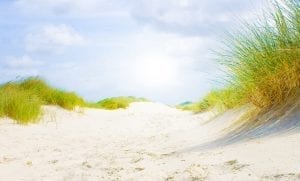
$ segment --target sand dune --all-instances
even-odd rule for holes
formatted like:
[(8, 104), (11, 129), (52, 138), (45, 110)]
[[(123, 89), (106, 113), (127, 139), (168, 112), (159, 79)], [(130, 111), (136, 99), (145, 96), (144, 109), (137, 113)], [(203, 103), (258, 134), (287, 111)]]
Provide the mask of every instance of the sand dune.
[[(7, 119), (0, 120), (0, 180), (87, 180), (197, 180), (300, 180), (300, 132), (295, 129), (266, 136), (254, 137), (248, 136), (249, 139), (242, 139), (238, 142), (228, 142), (221, 144), (213, 140), (222, 140), (224, 134), (223, 130), (235, 119), (242, 115), (243, 109), (229, 111), (223, 115), (218, 117), (212, 112), (195, 115), (191, 113), (175, 109), (159, 103), (133, 103), (128, 109), (124, 110), (109, 111), (93, 109), (85, 109), (69, 112), (56, 107), (44, 106), (44, 115), (40, 123), (27, 126), (20, 126)], [(297, 129), (300, 117), (297, 111), (288, 123)], [(202, 147), (208, 143), (214, 143), (214, 147)]]

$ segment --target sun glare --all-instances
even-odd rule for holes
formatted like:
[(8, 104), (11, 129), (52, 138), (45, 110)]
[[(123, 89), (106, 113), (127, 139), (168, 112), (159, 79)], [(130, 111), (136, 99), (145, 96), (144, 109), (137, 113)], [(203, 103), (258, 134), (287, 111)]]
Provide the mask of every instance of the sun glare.
[(134, 69), (135, 78), (138, 83), (144, 86), (151, 87), (160, 87), (168, 85), (174, 83), (176, 79), (175, 77), (176, 75), (176, 70), (174, 64), (170, 61), (166, 59), (160, 59), (155, 58), (151, 59), (147, 59), (139, 62), (135, 65)]

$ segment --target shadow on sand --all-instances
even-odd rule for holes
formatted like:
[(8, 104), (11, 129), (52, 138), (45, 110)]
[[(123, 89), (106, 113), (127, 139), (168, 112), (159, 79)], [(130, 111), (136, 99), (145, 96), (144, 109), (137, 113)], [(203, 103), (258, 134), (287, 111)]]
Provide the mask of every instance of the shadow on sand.
[[(295, 103), (294, 104), (284, 108), (283, 114), (280, 116), (274, 116), (278, 110), (274, 111), (270, 111), (264, 115), (270, 117), (268, 120), (260, 124), (254, 126), (250, 126), (249, 122), (243, 124), (228, 132), (223, 136), (215, 140), (202, 144), (191, 147), (184, 150), (181, 152), (201, 151), (223, 147), (234, 144), (250, 140), (255, 139), (261, 138), (269, 136), (276, 136), (282, 134), (292, 134), (300, 131), (300, 100)], [(211, 120), (214, 121), (216, 120)]]

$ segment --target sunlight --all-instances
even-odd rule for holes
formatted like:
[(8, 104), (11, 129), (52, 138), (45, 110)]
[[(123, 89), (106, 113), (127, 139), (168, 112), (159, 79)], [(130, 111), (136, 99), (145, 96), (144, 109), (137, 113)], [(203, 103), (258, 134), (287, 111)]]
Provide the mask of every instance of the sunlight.
[(176, 69), (173, 63), (167, 59), (157, 58), (148, 58), (150, 59), (145, 59), (136, 63), (133, 69), (134, 77), (135, 80), (140, 84), (144, 86), (151, 87), (160, 87), (172, 84), (176, 81)]

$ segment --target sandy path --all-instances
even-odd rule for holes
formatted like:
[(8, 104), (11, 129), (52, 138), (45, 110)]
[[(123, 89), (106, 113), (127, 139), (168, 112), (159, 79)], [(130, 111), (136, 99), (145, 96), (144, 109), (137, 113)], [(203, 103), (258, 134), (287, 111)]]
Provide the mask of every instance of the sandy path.
[(174, 109), (158, 103), (135, 103), (127, 110), (108, 111), (91, 109), (84, 109), (84, 113), (68, 112), (55, 107), (45, 107), (45, 115), (41, 123), (24, 127), (13, 123), (9, 120), (0, 120), (0, 180), (75, 180), (191, 180), (300, 180), (300, 134), (296, 133), (254, 140), (211, 150), (192, 150), (187, 149), (214, 139), (220, 135), (220, 131), (229, 124), (230, 118), (207, 123), (208, 118), (213, 117), (213, 113), (208, 113), (197, 115)]

